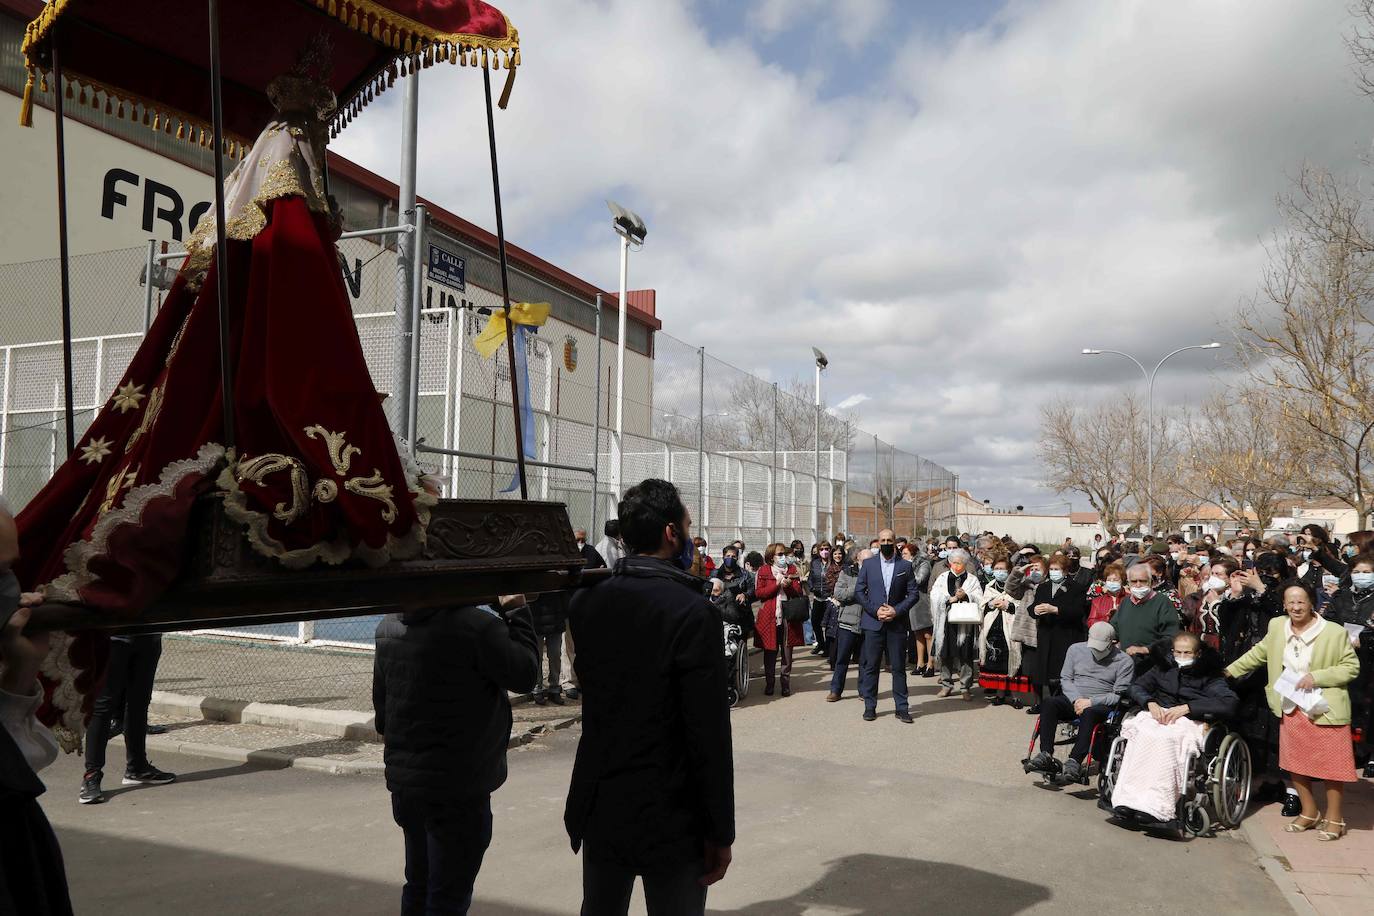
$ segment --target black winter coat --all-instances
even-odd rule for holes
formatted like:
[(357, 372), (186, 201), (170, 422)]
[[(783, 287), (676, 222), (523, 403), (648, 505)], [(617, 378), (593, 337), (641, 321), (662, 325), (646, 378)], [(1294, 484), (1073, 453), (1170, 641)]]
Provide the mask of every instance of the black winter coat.
[(1129, 690), (1130, 699), (1143, 709), (1152, 701), (1165, 708), (1186, 704), (1189, 708), (1189, 718), (1198, 719), (1208, 716), (1231, 720), (1236, 714), (1241, 701), (1225, 680), (1219, 653), (1204, 644), (1200, 656), (1188, 668), (1180, 668), (1171, 656), (1172, 642), (1165, 639), (1152, 646), (1150, 657), (1155, 665), (1135, 679)]
[(1042, 603), (1052, 604), (1060, 611), (1056, 614), (1044, 614), (1036, 617), (1037, 645), (1033, 658), (1034, 671), (1029, 674), (1036, 684), (1048, 685), (1051, 680), (1058, 680), (1070, 646), (1086, 639), (1085, 623), (1088, 606), (1085, 589), (1076, 584), (1070, 577), (1066, 577), (1064, 586), (1051, 598), (1052, 583), (1047, 579), (1039, 584), (1031, 601), (1031, 608)]
[(526, 610), (513, 611), (506, 620), (489, 609), (467, 606), (405, 615), (389, 614), (377, 626), (373, 690), (376, 729), (384, 738), (385, 777), (389, 791), (416, 793), (442, 801), (487, 795), (503, 784), (507, 776), (506, 751), (512, 728), (512, 714), (506, 691), (527, 692), (533, 689), (539, 675), (534, 633)]
[(703, 841), (729, 846), (735, 835), (732, 749), (721, 616), (700, 593), (700, 580), (659, 559), (632, 555), (619, 563), (612, 578), (573, 596), (569, 625), (577, 648), (575, 667), (582, 695), (583, 726), (565, 812), (565, 824), (575, 852), (585, 842), (596, 854), (635, 869), (700, 860)]

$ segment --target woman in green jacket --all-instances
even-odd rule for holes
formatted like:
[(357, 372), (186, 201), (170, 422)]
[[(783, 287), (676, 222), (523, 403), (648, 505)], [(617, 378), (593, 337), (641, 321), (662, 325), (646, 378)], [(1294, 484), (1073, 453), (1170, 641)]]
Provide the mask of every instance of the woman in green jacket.
[[(1226, 668), (1227, 677), (1237, 678), (1267, 664), (1266, 694), (1271, 710), (1280, 720), (1280, 768), (1289, 772), (1302, 804), (1302, 813), (1284, 829), (1296, 833), (1316, 828), (1318, 840), (1333, 841), (1347, 833), (1341, 810), (1344, 782), (1355, 782), (1350, 699), (1346, 688), (1359, 674), (1359, 663), (1346, 629), (1315, 614), (1316, 596), (1309, 584), (1293, 579), (1282, 585), (1284, 615), (1271, 619), (1264, 639)], [(1297, 689), (1319, 688), (1330, 709), (1313, 719), (1275, 691), (1275, 684), (1286, 668), (1301, 676)], [(1311, 790), (1314, 779), (1326, 782), (1327, 810), (1323, 819)]]

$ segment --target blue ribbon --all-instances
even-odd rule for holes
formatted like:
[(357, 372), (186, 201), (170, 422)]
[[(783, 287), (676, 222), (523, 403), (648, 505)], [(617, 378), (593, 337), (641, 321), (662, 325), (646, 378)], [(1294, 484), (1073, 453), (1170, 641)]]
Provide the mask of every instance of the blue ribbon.
[[(513, 329), (515, 357), (515, 370), (520, 404), (524, 458), (533, 460), (537, 458), (537, 451), (534, 445), (536, 426), (529, 393), (529, 380), (527, 354), (527, 338), (531, 330), (528, 325), (514, 324)], [(514, 492), (519, 489), (519, 468), (517, 467), (510, 484), (500, 492), (504, 493)]]

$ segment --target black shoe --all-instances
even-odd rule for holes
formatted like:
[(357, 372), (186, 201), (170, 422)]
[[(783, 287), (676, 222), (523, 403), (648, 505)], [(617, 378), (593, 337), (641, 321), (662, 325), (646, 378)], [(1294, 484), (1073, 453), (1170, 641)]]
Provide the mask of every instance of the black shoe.
[(1003, 705), (1006, 701), (1001, 695), (992, 695), (988, 700), (989, 705), (998, 706)]
[(1374, 759), (1372, 759), (1364, 766), (1363, 776), (1366, 778), (1374, 778)]
[(818, 656), (824, 654), (824, 650), (819, 646), (813, 648), (809, 654), (812, 656)]
[(792, 694), (789, 686), (785, 686), (781, 688), (780, 695), (783, 697), (788, 697)]
[(572, 687), (567, 690), (566, 695), (567, 698), (573, 700), (578, 700), (580, 697), (580, 690), (576, 687)]
[(140, 767), (127, 769), (123, 779), (123, 785), (165, 785), (173, 782), (177, 779), (174, 774), (160, 770), (150, 764), (145, 764)]
[(548, 701), (558, 706), (565, 706), (565, 701), (561, 694), (550, 694), (548, 697)]
[(769, 684), (765, 686), (764, 695), (771, 696), (775, 694), (775, 689), (773, 684)]
[(146, 735), (160, 735), (167, 732), (167, 728), (165, 725), (155, 724), (149, 724), (146, 728)]
[(1286, 795), (1281, 812), (1284, 817), (1295, 817), (1302, 813), (1302, 808), (1301, 801), (1296, 793), (1288, 792)]
[(1012, 697), (1007, 700), (1007, 705), (1011, 706), (1014, 709), (1022, 709), (1024, 705), (1020, 699), (1016, 697)]
[(907, 724), (913, 724), (914, 720), (913, 717), (909, 711), (903, 711), (896, 713), (897, 721)]
[(1041, 709), (1040, 704), (1037, 703), (1026, 708), (1025, 712), (1029, 715), (1039, 715)]
[(877, 717), (875, 710), (865, 710), (862, 717), (864, 721), (875, 721)]
[(101, 787), (102, 774), (99, 770), (83, 775), (81, 787), (78, 797), (79, 804), (97, 804), (106, 801)]
[(1061, 772), (1055, 779), (1056, 784), (1065, 785), (1071, 783), (1078, 783), (1084, 781), (1083, 768), (1081, 762), (1069, 757), (1064, 764)]

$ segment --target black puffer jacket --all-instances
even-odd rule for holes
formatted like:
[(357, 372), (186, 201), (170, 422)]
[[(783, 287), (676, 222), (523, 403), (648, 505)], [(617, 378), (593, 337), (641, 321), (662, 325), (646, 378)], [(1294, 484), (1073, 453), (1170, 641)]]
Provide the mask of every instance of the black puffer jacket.
[(1130, 687), (1129, 696), (1134, 703), (1144, 709), (1152, 701), (1164, 708), (1187, 704), (1189, 708), (1189, 718), (1200, 719), (1207, 715), (1225, 720), (1234, 717), (1239, 707), (1239, 698), (1226, 682), (1219, 652), (1204, 644), (1199, 657), (1188, 668), (1180, 668), (1172, 658), (1172, 642), (1162, 639), (1151, 647), (1150, 656), (1154, 666), (1138, 676)]
[(700, 859), (703, 841), (730, 846), (735, 833), (730, 713), (725, 688), (727, 682), (720, 613), (700, 594), (700, 580), (660, 559), (631, 555), (619, 562), (611, 579), (574, 594), (569, 622), (577, 649), (575, 667), (582, 693), (583, 733), (578, 747), (565, 813), (565, 823), (574, 851), (585, 841), (598, 855), (636, 869)]
[(466, 606), (406, 615), (388, 614), (377, 627), (373, 691), (376, 730), (384, 737), (385, 774), (388, 790), (418, 793), (441, 800), (490, 794), (506, 780), (506, 751), (513, 723), (507, 691), (527, 692), (534, 687), (539, 669), (533, 629), (526, 610), (512, 611), (507, 619), (488, 609)]

